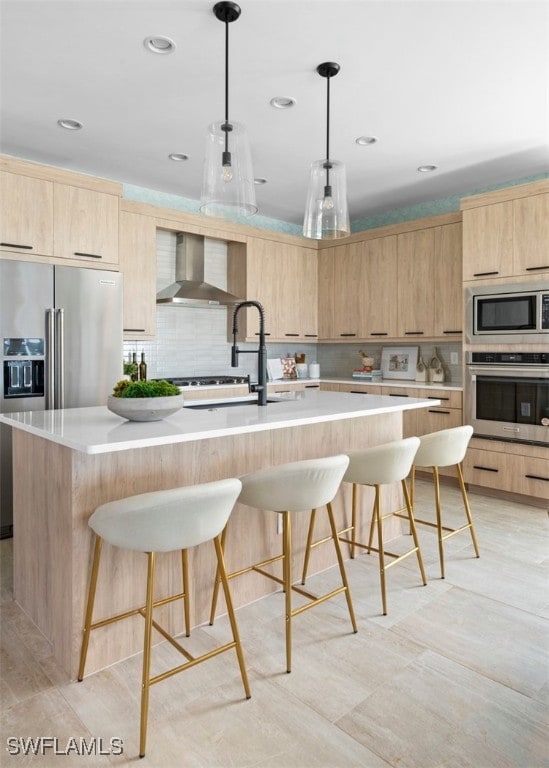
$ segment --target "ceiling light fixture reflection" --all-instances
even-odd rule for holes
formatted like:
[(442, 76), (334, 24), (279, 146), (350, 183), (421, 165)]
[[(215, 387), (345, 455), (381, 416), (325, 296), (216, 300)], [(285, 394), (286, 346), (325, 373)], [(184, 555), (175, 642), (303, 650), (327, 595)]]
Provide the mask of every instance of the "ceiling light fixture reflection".
[(374, 136), (359, 136), (355, 141), (355, 143), (361, 146), (370, 146), (378, 142), (378, 138)]
[(189, 159), (188, 155), (184, 153), (170, 153), (169, 156), (168, 156), (170, 160), (177, 162), (183, 162)]
[(438, 169), (438, 166), (434, 165), (422, 165), (417, 168), (417, 172), (424, 173), (429, 173), (434, 171)]
[(335, 239), (345, 237), (350, 234), (350, 222), (347, 202), (345, 165), (330, 158), (330, 81), (340, 70), (339, 64), (332, 62), (324, 62), (317, 67), (317, 71), (320, 76), (326, 78), (327, 86), (326, 141), (326, 158), (312, 163), (311, 167), (303, 229), (303, 236), (315, 239)]
[(267, 179), (262, 177), (256, 177), (254, 180), (254, 184), (259, 186), (267, 183)]
[(153, 53), (164, 55), (172, 53), (175, 49), (176, 45), (174, 41), (167, 37), (154, 35), (156, 36), (149, 36), (144, 39), (143, 43), (146, 48)]
[(270, 104), (273, 108), (280, 109), (287, 109), (291, 108), (296, 105), (296, 100), (292, 97), (287, 97), (279, 96), (271, 99)]
[(204, 214), (225, 219), (232, 219), (236, 216), (246, 217), (254, 215), (258, 210), (255, 199), (254, 178), (250, 151), (245, 127), (239, 123), (229, 121), (229, 24), (237, 20), (241, 14), (241, 10), (237, 3), (226, 1), (215, 3), (213, 11), (217, 19), (225, 24), (225, 115), (224, 120), (211, 123), (208, 129), (200, 210)]
[(57, 122), (58, 126), (67, 130), (79, 130), (83, 128), (83, 124), (77, 120), (71, 119), (59, 119)]

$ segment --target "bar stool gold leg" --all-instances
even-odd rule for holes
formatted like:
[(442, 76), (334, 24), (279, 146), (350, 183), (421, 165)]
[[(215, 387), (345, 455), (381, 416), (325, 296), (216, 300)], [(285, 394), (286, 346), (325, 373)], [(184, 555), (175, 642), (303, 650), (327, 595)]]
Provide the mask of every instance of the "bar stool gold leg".
[(352, 485), (352, 505), (351, 528), (351, 535), (350, 556), (353, 560), (355, 556), (355, 545), (357, 525), (357, 511), (358, 489), (358, 485), (354, 482)]
[(410, 533), (412, 534), (420, 571), (422, 577), (423, 585), (427, 585), (427, 582), (421, 551), (414, 518), (413, 508), (405, 478), (401, 482), (403, 490), (403, 493), (408, 514)]
[(89, 587), (83, 639), (78, 674), (78, 680), (80, 683), (83, 679), (91, 629), (93, 612), (96, 590), (100, 560), (102, 545), (102, 538), (96, 535), (95, 543), (91, 577)]
[(341, 577), (345, 590), (345, 594), (349, 612), (353, 628), (353, 632), (356, 634), (358, 630), (355, 617), (350, 590), (347, 578), (340, 546), (338, 536), (335, 520), (331, 503), (327, 503), (327, 507), (328, 515), (337, 558)]
[(184, 597), (183, 601), (184, 605), (185, 632), (186, 637), (190, 637), (191, 632), (190, 619), (190, 602), (189, 585), (188, 562), (188, 554), (186, 549), (181, 550), (182, 562), (182, 581)]
[(476, 557), (480, 557), (476, 535), (473, 522), (467, 493), (463, 477), (462, 466), (461, 464), (457, 464), (458, 478), (462, 497), (471, 535)]
[(443, 542), (442, 520), (441, 511), (440, 489), (439, 476), (439, 472), (437, 467), (432, 467), (433, 475), (435, 498), (436, 521), (438, 542), (441, 575), (442, 580), (445, 578), (445, 568)]
[[(374, 511), (373, 509), (370, 525), (368, 544), (367, 549), (367, 553), (370, 554), (373, 542), (374, 530), (376, 524), (375, 505), (374, 501)], [(379, 486), (376, 486), (376, 498), (379, 491)]]
[(153, 603), (154, 578), (155, 556), (155, 552), (147, 552), (148, 561), (146, 599), (144, 642), (142, 680), (141, 710), (140, 727), (140, 746), (139, 755), (141, 758), (145, 755), (147, 731), (149, 696), (150, 668)]
[(378, 544), (379, 564), (382, 599), (383, 615), (387, 615), (386, 583), (385, 582), (385, 564), (383, 544), (383, 523), (382, 516), (380, 512), (380, 485), (375, 485), (374, 517), (377, 524), (378, 540)]
[(301, 582), (304, 586), (306, 582), (306, 577), (310, 558), (311, 546), (312, 546), (316, 514), (316, 509), (312, 509), (311, 512), (305, 552), (304, 562)]
[[(219, 566), (216, 570), (212, 599), (209, 623), (210, 625), (214, 625), (215, 614), (217, 605), (219, 590), (219, 588), (221, 581)], [(227, 530), (227, 525), (222, 532), (220, 542), (224, 553)]]
[(285, 618), (286, 650), (287, 672), (291, 672), (292, 650), (291, 646), (292, 640), (292, 606), (291, 595), (292, 591), (291, 586), (292, 581), (291, 572), (291, 522), (290, 513), (286, 511), (282, 513), (283, 515), (283, 576), (285, 596)]
[(218, 570), (224, 593), (230, 623), (242, 679), (247, 699), (251, 698), (251, 693), (244, 661), (240, 637), (236, 621), (232, 599), (230, 592), (221, 541), (221, 537), (215, 537), (214, 542), (218, 565)]

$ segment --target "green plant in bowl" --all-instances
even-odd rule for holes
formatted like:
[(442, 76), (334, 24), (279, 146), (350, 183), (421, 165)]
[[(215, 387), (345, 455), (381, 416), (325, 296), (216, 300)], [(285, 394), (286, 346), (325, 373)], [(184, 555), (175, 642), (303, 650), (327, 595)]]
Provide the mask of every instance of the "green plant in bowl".
[(150, 398), (176, 396), (181, 394), (179, 388), (165, 380), (153, 381), (138, 381), (120, 380), (115, 386), (113, 390), (113, 396), (123, 398)]
[(178, 387), (164, 380), (158, 381), (135, 381), (121, 380), (115, 385), (112, 395), (108, 397), (107, 406), (112, 412), (131, 421), (157, 421), (175, 413), (183, 407), (183, 398)]

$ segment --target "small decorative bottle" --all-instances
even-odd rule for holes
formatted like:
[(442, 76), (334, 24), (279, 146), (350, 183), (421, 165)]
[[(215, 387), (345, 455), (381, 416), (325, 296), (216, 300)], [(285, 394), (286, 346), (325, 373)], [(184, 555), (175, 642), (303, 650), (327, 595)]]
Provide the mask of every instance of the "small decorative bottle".
[(139, 380), (146, 381), (147, 377), (147, 365), (145, 361), (145, 355), (143, 351), (141, 354), (141, 361), (139, 365)]
[(132, 365), (131, 380), (133, 381), (137, 381), (139, 376), (138, 366), (137, 361), (137, 356), (135, 352), (132, 355)]

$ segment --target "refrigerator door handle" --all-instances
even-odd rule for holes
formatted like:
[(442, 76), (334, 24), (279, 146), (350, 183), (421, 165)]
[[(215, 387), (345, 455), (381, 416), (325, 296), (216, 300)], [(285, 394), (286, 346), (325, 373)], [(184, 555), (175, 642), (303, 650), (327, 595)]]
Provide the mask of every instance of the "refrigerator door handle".
[(55, 385), (56, 383), (55, 391), (55, 408), (60, 409), (64, 408), (65, 402), (64, 373), (64, 309), (56, 309), (55, 336), (56, 340), (55, 349)]
[(46, 371), (45, 406), (47, 410), (55, 409), (55, 356), (55, 309), (48, 309), (46, 313)]

